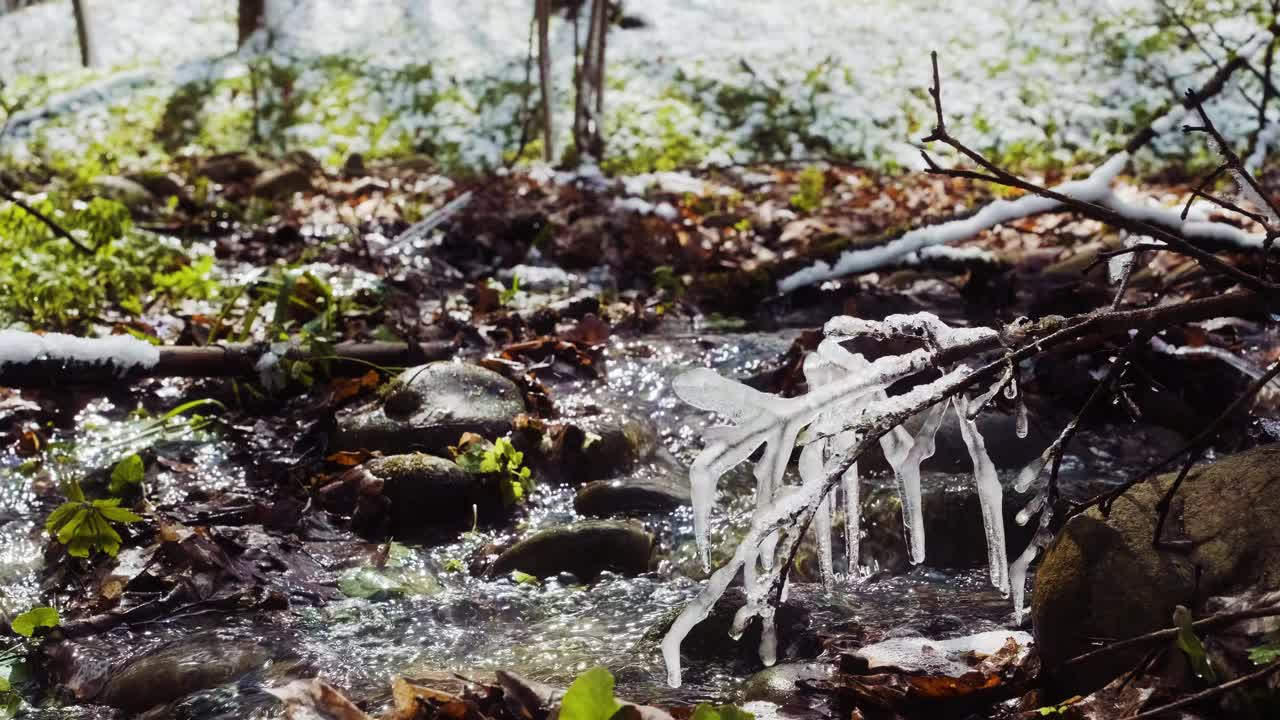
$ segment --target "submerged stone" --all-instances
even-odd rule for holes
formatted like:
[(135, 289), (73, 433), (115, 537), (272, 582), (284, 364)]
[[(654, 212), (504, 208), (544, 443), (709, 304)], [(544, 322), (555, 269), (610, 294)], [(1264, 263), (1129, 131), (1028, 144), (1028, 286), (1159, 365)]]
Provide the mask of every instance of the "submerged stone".
[(420, 451), (442, 453), (457, 442), (463, 433), (473, 432), (491, 440), (508, 432), (516, 415), (526, 410), (523, 395), (515, 383), (492, 371), (476, 365), (446, 361), (433, 363), (407, 369), (396, 379), (384, 399), (340, 415), (333, 443), (340, 449), (363, 449), (396, 452)]
[(637, 523), (612, 521), (583, 521), (566, 526), (544, 529), (518, 542), (500, 555), (489, 570), (489, 576), (501, 576), (517, 570), (543, 579), (566, 571), (586, 581), (607, 570), (627, 575), (636, 575), (649, 571), (653, 566), (655, 546), (654, 537)]
[(665, 513), (673, 511), (681, 506), (690, 504), (690, 486), (687, 476), (666, 464), (654, 462), (646, 465), (620, 478), (593, 481), (580, 488), (575, 496), (574, 507), (579, 514), (601, 517), (630, 514)]
[(94, 702), (136, 713), (174, 701), (192, 694), (231, 682), (265, 666), (271, 659), (271, 653), (261, 644), (245, 641), (224, 641), (206, 636), (169, 644), (139, 656), (111, 675)]

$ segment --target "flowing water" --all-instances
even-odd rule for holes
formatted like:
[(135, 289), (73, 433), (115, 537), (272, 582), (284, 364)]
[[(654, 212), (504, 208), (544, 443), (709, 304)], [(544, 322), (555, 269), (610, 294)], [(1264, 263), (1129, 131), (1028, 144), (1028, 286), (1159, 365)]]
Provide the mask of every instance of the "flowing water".
[[(176, 640), (195, 651), (248, 641), (264, 649), (259, 670), (235, 684), (197, 693), (169, 710), (172, 717), (277, 718), (280, 708), (260, 687), (316, 673), (373, 710), (389, 700), (390, 679), (453, 672), (477, 678), (499, 668), (562, 687), (585, 668), (605, 664), (617, 677), (620, 696), (657, 704), (733, 699), (747, 669), (738, 656), (689, 660), (685, 687), (669, 689), (656, 645), (663, 621), (698, 591), (701, 572), (694, 561), (689, 509), (645, 521), (660, 541), (663, 560), (656, 571), (633, 579), (607, 573), (588, 585), (553, 578), (542, 584), (473, 577), (464, 568), (483, 547), (575, 519), (572, 488), (540, 486), (530, 500), (529, 512), (511, 528), (466, 533), (454, 544), (431, 548), (397, 548), (389, 564), (403, 583), (419, 592), (380, 600), (351, 598), (310, 605), (294, 603), (290, 610), (191, 614), (108, 631), (82, 641), (81, 651), (102, 671), (130, 657)], [(9, 453), (0, 462), (0, 603), (9, 614), (49, 600), (40, 590), (42, 516), (51, 508), (38, 506), (32, 486), (103, 466), (135, 447), (152, 446), (165, 461), (148, 481), (150, 501), (160, 508), (212, 497), (231, 507), (263, 491), (250, 487), (229, 443), (214, 430), (193, 431), (185, 426), (155, 434), (154, 423), (127, 418), (127, 408), (96, 400), (77, 415), (72, 427), (54, 435), (66, 444), (54, 471), (31, 472), (27, 459)], [(661, 335), (641, 340), (613, 341), (607, 352), (607, 380), (551, 379), (554, 400), (566, 410), (594, 405), (652, 419), (668, 452), (686, 465), (697, 452), (701, 431), (714, 419), (681, 403), (670, 391), (670, 380), (682, 370), (705, 365), (740, 378), (766, 370), (787, 350), (795, 332), (695, 336)], [(947, 637), (1009, 626), (1011, 607), (986, 581), (984, 569), (938, 571), (925, 566), (901, 574), (875, 573), (840, 580), (832, 592), (805, 592), (810, 632), (853, 633), (865, 637), (912, 634)], [(341, 532), (323, 540), (296, 540), (320, 570), (316, 579), (334, 583), (368, 564), (375, 548)], [(714, 543), (731, 541), (750, 513), (750, 473), (742, 467), (722, 481), (722, 503), (715, 514)], [(1067, 461), (1064, 477), (1116, 478), (1124, 468), (1111, 457), (1072, 458)], [(99, 717), (99, 712), (83, 706), (41, 711), (44, 717)], [(246, 538), (262, 530), (239, 528)], [(176, 396), (175, 383), (163, 391)]]

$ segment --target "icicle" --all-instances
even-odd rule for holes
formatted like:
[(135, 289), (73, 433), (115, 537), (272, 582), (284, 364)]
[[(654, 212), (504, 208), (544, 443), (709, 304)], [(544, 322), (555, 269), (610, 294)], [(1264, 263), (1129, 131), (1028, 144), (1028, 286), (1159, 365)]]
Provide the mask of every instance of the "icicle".
[(1052, 515), (1051, 509), (1047, 508), (1042, 514), (1038, 528), (1030, 543), (1013, 563), (1009, 567), (1009, 576), (1014, 612), (1015, 624), (1020, 625), (1025, 614), (1025, 591), (1027, 570), (1038, 554), (1040, 549), (1049, 545), (1053, 537), (1049, 527)]
[(975, 422), (967, 417), (968, 401), (961, 393), (952, 398), (956, 415), (960, 424), (961, 434), (970, 454), (974, 469), (974, 480), (978, 493), (987, 541), (991, 581), (995, 587), (1007, 593), (1009, 589), (1009, 582), (1002, 509), (1003, 490), (995, 468), (987, 453), (984, 440), (978, 430)]
[(847, 567), (849, 578), (853, 579), (859, 576), (860, 534), (860, 480), (856, 461), (842, 477), (841, 485), (845, 506), (845, 541), (847, 560)]
[(832, 545), (832, 496), (834, 490), (822, 500), (816, 513), (813, 525), (818, 547), (819, 567), (824, 588), (830, 590), (834, 584), (833, 554)]
[[(819, 563), (822, 580), (825, 587), (830, 588), (834, 582), (833, 560), (831, 543), (832, 539), (831, 497), (829, 493), (818, 506), (813, 523), (813, 527), (819, 551)], [(799, 472), (804, 484), (824, 482), (826, 475), (824, 464), (824, 452), (827, 442), (819, 441), (805, 446), (800, 455), (799, 462)]]
[(1029, 423), (1027, 407), (1025, 401), (1019, 400), (1016, 405), (1015, 418), (1015, 434), (1020, 439), (1025, 439), (1029, 433)]
[(1004, 389), (1004, 397), (1010, 400), (1017, 398), (1019, 391), (1017, 378), (1010, 369), (1006, 374), (1008, 381)]
[(918, 564), (924, 561), (926, 553), (920, 466), (923, 461), (933, 455), (935, 448), (935, 436), (942, 419), (944, 403), (938, 403), (926, 412), (918, 435), (914, 438), (900, 425), (881, 437), (881, 445), (887, 461), (894, 472), (900, 498), (909, 554), (913, 563)]
[(987, 392), (980, 396), (970, 404), (970, 411), (969, 418), (973, 420), (984, 409), (1001, 389), (1005, 387), (1012, 382), (1013, 376), (1012, 369), (1008, 368), (1005, 372), (1001, 379), (990, 386)]

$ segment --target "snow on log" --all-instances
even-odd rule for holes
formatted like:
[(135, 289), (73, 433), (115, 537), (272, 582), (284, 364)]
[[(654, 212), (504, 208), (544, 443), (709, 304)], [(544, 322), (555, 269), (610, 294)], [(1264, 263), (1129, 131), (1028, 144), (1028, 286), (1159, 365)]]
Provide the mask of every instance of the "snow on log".
[(293, 360), (310, 360), (329, 363), (329, 370), (338, 376), (365, 373), (371, 366), (404, 367), (452, 357), (456, 348), (449, 342), (412, 343), (345, 343), (337, 345), (328, 355), (314, 356), (300, 347), (274, 351), (266, 344), (222, 344), (211, 346), (156, 346), (129, 336), (114, 336), (103, 338), (84, 338), (52, 333), (43, 335), (11, 330), (0, 331), (0, 387), (42, 387), (112, 383), (149, 377), (257, 377), (259, 360), (271, 353)]

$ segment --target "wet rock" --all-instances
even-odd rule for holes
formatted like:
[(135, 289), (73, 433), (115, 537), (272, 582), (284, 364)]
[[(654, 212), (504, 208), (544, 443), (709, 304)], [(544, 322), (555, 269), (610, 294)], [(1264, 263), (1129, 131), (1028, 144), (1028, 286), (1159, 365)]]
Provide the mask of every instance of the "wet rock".
[[(1167, 474), (1133, 487), (1115, 501), (1107, 518), (1096, 507), (1069, 520), (1040, 564), (1032, 599), (1032, 616), (1039, 653), (1050, 669), (1089, 649), (1096, 637), (1123, 639), (1170, 626), (1175, 605), (1194, 607), (1196, 599), (1253, 589), (1261, 591), (1280, 589), (1280, 555), (1269, 550), (1280, 545), (1280, 492), (1280, 445), (1268, 445), (1227, 457), (1191, 472), (1173, 500), (1164, 538), (1190, 541), (1186, 551), (1156, 549), (1152, 543), (1157, 516), (1156, 505), (1175, 477)], [(1088, 663), (1052, 671), (1062, 690), (1082, 691), (1098, 687), (1136, 664), (1147, 650), (1141, 647), (1133, 653), (1115, 652)]]
[(202, 162), (197, 171), (201, 175), (217, 183), (224, 184), (246, 181), (262, 173), (262, 167), (248, 155), (241, 153), (229, 153), (211, 157)]
[(95, 177), (92, 182), (93, 191), (98, 195), (121, 203), (131, 210), (143, 209), (152, 203), (152, 195), (143, 185), (125, 177), (108, 175)]
[[(943, 568), (968, 568), (985, 566), (988, 561), (986, 538), (978, 496), (970, 476), (926, 476), (922, 483), (923, 518), (925, 526), (926, 566)], [(860, 544), (861, 563), (894, 573), (903, 572), (911, 566), (905, 541), (900, 502), (895, 484), (889, 479), (870, 486), (864, 481), (862, 496), (862, 528), (864, 534)], [(1007, 482), (1012, 478), (1005, 477), (1003, 511), (1006, 535), (1006, 551), (1011, 558), (1022, 552), (1035, 531), (1032, 523), (1022, 527), (1015, 522), (1016, 515), (1025, 505), (1030, 496), (1016, 493)]]
[(579, 514), (601, 517), (630, 514), (663, 513), (671, 512), (682, 505), (690, 504), (690, 486), (686, 475), (665, 463), (654, 462), (632, 472), (621, 478), (592, 481), (579, 489), (574, 500), (575, 509)]
[(781, 705), (786, 705), (795, 700), (798, 690), (797, 683), (804, 681), (829, 680), (835, 675), (835, 667), (828, 663), (783, 663), (761, 670), (744, 681), (740, 691), (743, 702), (766, 701)]
[(176, 174), (164, 172), (143, 172), (126, 175), (127, 179), (136, 183), (145, 188), (153, 198), (161, 202), (168, 202), (170, 198), (177, 197), (181, 203), (190, 202), (190, 198), (182, 181)]
[(513, 382), (494, 372), (475, 365), (450, 362), (438, 362), (407, 369), (401, 374), (383, 400), (341, 415), (333, 443), (340, 449), (363, 449), (399, 452), (414, 450), (442, 453), (451, 445), (456, 444), (463, 433), (472, 432), (490, 439), (503, 435), (511, 429), (514, 417), (525, 410), (523, 395)]
[(365, 463), (361, 470), (367, 477), (361, 478), (367, 488), (359, 491), (361, 495), (377, 497), (378, 503), (364, 503), (364, 517), (359, 510), (354, 524), (368, 534), (381, 535), (376, 530), (380, 512), (386, 519), (386, 530), (391, 536), (402, 539), (422, 539), (438, 529), (466, 529), (476, 521), (491, 522), (505, 516), (500, 487), (486, 477), (466, 472), (451, 460), (420, 453), (411, 453), (375, 459)]
[(285, 198), (297, 193), (312, 189), (311, 171), (295, 166), (274, 169), (264, 173), (255, 180), (253, 190), (255, 196), (266, 198)]
[(488, 571), (490, 576), (501, 576), (517, 570), (543, 579), (566, 571), (586, 581), (607, 570), (630, 576), (646, 572), (654, 566), (654, 537), (636, 523), (609, 521), (584, 521), (561, 527), (554, 527), (542, 530), (518, 542), (500, 555)]
[(562, 476), (570, 482), (578, 483), (614, 477), (653, 455), (657, 445), (657, 429), (646, 419), (609, 412), (602, 414), (575, 418), (565, 423), (556, 438), (556, 449)]
[(345, 176), (350, 177), (360, 177), (368, 174), (368, 170), (366, 165), (364, 156), (359, 153), (350, 153), (344, 162), (342, 171)]
[[(730, 634), (735, 614), (745, 603), (745, 591), (736, 585), (726, 590), (706, 618), (692, 629), (681, 645), (681, 655), (691, 667), (704, 662), (728, 663), (734, 672), (747, 674), (764, 668), (758, 654), (761, 634), (759, 619), (753, 620), (736, 641)], [(815, 658), (822, 652), (822, 645), (811, 620), (821, 605), (821, 587), (811, 583), (794, 583), (789, 586), (788, 599), (776, 610), (776, 618), (779, 660), (801, 660)], [(677, 607), (655, 624), (645, 637), (646, 641), (659, 644), (683, 608)]]
[(271, 655), (261, 644), (244, 641), (222, 641), (205, 636), (176, 642), (142, 655), (112, 674), (94, 701), (131, 712), (139, 712), (180, 699), (194, 693), (228, 683), (264, 667), (271, 659)]

